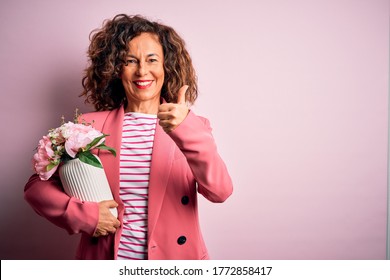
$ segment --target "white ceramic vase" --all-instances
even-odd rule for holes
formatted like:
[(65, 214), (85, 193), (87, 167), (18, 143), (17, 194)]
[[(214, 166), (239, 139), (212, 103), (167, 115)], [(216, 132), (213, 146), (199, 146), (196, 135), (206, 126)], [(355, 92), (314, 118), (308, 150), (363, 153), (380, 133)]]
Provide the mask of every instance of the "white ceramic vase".
[[(77, 158), (68, 161), (61, 166), (59, 170), (59, 175), (65, 191), (69, 196), (76, 197), (83, 201), (99, 202), (105, 200), (112, 200), (113, 198), (111, 190), (105, 173), (103, 168), (99, 168), (83, 162)], [(117, 208), (111, 208), (110, 210), (115, 217), (118, 217)]]

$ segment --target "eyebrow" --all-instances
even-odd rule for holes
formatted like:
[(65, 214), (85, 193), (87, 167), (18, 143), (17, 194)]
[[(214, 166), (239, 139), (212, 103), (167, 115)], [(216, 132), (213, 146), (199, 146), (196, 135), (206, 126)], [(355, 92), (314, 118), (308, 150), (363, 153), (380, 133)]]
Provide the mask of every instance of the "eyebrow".
[[(159, 57), (159, 55), (154, 53), (150, 53), (152, 54), (148, 54), (147, 57), (150, 57), (155, 56)], [(127, 57), (138, 58), (136, 56), (131, 54), (127, 54)]]

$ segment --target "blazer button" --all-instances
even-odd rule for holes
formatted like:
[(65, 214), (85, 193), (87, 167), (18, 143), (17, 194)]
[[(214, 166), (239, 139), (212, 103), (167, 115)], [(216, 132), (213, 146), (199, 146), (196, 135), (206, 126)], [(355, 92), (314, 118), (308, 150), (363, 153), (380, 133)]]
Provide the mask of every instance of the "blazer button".
[(95, 245), (98, 244), (99, 239), (96, 237), (92, 237), (91, 239), (91, 243)]
[(186, 241), (186, 237), (185, 236), (181, 236), (177, 239), (177, 243), (180, 245), (183, 245)]
[(183, 205), (187, 205), (189, 202), (189, 197), (187, 196), (183, 196), (181, 200), (181, 202)]

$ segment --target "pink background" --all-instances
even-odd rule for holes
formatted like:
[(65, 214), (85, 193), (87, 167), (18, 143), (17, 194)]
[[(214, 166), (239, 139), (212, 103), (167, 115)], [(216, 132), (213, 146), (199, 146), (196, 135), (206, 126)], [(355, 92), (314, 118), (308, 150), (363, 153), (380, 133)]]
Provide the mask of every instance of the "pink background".
[(31, 173), (30, 160), (38, 141), (48, 128), (59, 126), (61, 114), (70, 119), (76, 106), (83, 112), (91, 111), (78, 96), (81, 90), (81, 75), (86, 62), (85, 54), (90, 31), (100, 26), (103, 20), (118, 13), (141, 14), (175, 27), (186, 41), (199, 76), (200, 97), (193, 111), (210, 119), (219, 148), (233, 178), (235, 189), (233, 196), (223, 204), (212, 204), (200, 197), (200, 216), (205, 239), (213, 259), (386, 259), (386, 251), (389, 36), (389, 0), (297, 0), (293, 1), (273, 0), (247, 1), (243, 0), (193, 1), (172, 0), (166, 1), (44, 1), (0, 0), (0, 46), (1, 138), (0, 259), (72, 259), (79, 236), (70, 236), (34, 213), (23, 199), (23, 187)]

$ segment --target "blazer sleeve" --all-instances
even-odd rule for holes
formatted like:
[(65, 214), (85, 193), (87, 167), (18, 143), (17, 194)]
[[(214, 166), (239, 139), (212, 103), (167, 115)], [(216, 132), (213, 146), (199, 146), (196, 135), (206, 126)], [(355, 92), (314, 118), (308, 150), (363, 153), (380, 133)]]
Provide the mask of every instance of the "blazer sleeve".
[[(38, 214), (44, 217), (56, 225), (67, 230), (68, 234), (73, 234), (83, 232), (93, 236), (97, 226), (99, 218), (99, 207), (97, 202), (87, 202), (73, 197), (69, 197), (64, 191), (57, 171), (48, 181), (42, 181), (37, 174), (32, 175), (25, 186), (24, 193), (25, 199)], [(78, 122), (88, 122), (93, 123), (94, 128), (101, 130), (109, 111), (82, 114)]]
[(24, 191), (24, 198), (38, 214), (44, 217), (56, 225), (67, 230), (68, 233), (71, 234), (83, 232), (92, 235), (94, 232), (97, 226), (99, 214), (98, 204), (94, 202), (88, 202), (82, 201), (73, 197), (69, 197), (63, 190), (57, 171), (49, 180), (43, 181), (35, 174), (31, 176), (26, 185)]
[(190, 111), (185, 120), (169, 134), (170, 136), (185, 156), (195, 178), (198, 184), (198, 192), (212, 202), (223, 202), (232, 194), (233, 188), (232, 181), (225, 164), (218, 153), (216, 144), (211, 132), (211, 128), (208, 120), (197, 116), (191, 111)]

